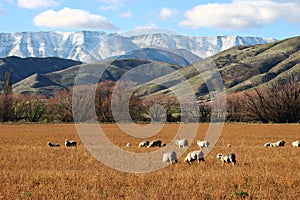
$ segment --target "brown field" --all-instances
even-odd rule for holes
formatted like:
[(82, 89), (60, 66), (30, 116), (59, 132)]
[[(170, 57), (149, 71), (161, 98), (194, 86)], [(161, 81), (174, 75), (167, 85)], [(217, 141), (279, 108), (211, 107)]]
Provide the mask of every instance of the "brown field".
[[(160, 170), (148, 173), (126, 173), (114, 170), (102, 164), (91, 156), (80, 141), (73, 124), (57, 124), (45, 125), (21, 124), (19, 125), (0, 125), (0, 199), (243, 199), (300, 199), (300, 148), (293, 148), (290, 142), (300, 139), (300, 125), (293, 124), (288, 125), (234, 124), (226, 124), (219, 140), (212, 152), (206, 156), (206, 162), (199, 165), (195, 163), (190, 165), (183, 162), (184, 156), (179, 159), (179, 163), (169, 166)], [(102, 127), (115, 144), (124, 147), (128, 141), (134, 145), (128, 149), (135, 152), (144, 151), (136, 147), (141, 139), (135, 139), (124, 134), (114, 125), (102, 125)], [(236, 166), (228, 165), (222, 166), (221, 161), (217, 160), (215, 155), (220, 152), (234, 152), (237, 156), (237, 162)], [(167, 124), (158, 137), (164, 141), (170, 141), (179, 126), (175, 124)], [(47, 140), (63, 144), (65, 138), (77, 140), (80, 144), (75, 148), (67, 148), (63, 146), (56, 148), (47, 147)], [(282, 139), (286, 141), (286, 147), (276, 148), (266, 148), (262, 145), (269, 141), (275, 141)], [(203, 138), (208, 124), (201, 124), (196, 139)], [(198, 149), (194, 141), (189, 150)], [(232, 144), (230, 148), (225, 145)]]

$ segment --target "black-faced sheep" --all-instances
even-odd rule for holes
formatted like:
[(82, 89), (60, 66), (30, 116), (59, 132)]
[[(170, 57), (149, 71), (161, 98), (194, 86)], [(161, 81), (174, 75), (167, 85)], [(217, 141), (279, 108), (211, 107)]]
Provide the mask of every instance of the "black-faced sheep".
[(148, 146), (150, 142), (147, 140), (145, 141), (143, 141), (139, 143), (138, 147), (147, 147)]
[(197, 140), (197, 145), (202, 149), (203, 148), (207, 148), (209, 146), (209, 142), (207, 141), (203, 141)]
[(275, 143), (276, 148), (277, 147), (283, 147), (285, 145), (285, 141), (281, 140)]
[(72, 146), (76, 147), (77, 146), (77, 142), (75, 141), (69, 141), (67, 138), (65, 141), (65, 146), (68, 147), (72, 147)]
[(202, 151), (198, 150), (190, 152), (189, 152), (186, 157), (185, 156), (184, 162), (191, 163), (192, 163), (192, 162), (197, 160), (198, 163), (200, 163), (200, 161), (205, 161), (204, 158), (204, 153)]
[(236, 163), (236, 158), (235, 154), (232, 154), (234, 153), (224, 155), (220, 153), (218, 153), (217, 156), (217, 158), (221, 160), (223, 165), (225, 162), (228, 163), (232, 163), (234, 166)]
[(165, 146), (164, 142), (163, 144), (161, 140), (153, 140), (153, 142), (152, 140), (148, 146), (147, 145), (148, 149), (150, 147), (158, 147)]
[(172, 151), (171, 152), (167, 152), (163, 154), (163, 162), (167, 164), (172, 164), (173, 162), (177, 163), (178, 161), (176, 152)]
[(179, 148), (188, 147), (188, 140), (186, 139), (180, 139), (182, 140), (177, 140), (176, 139), (175, 144), (179, 146)]
[(272, 142), (267, 142), (269, 143), (265, 143), (264, 146), (267, 147), (271, 147), (271, 145), (275, 144)]
[(61, 145), (56, 143), (47, 142), (47, 145), (50, 147), (59, 147)]
[(295, 147), (300, 147), (300, 141), (299, 140), (297, 141), (292, 142), (292, 146)]

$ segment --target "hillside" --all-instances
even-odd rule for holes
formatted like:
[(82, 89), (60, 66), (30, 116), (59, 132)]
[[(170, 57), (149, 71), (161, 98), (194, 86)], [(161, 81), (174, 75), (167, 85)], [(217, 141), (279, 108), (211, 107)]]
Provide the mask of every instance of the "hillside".
[(49, 79), (44, 75), (38, 74), (34, 74), (17, 83), (13, 85), (13, 90), (15, 93), (22, 94), (41, 95), (50, 97), (56, 91), (63, 90), (67, 90), (68, 88), (64, 86), (58, 84)]
[[(206, 66), (215, 65), (218, 69), (222, 77), (227, 92), (233, 92), (242, 91), (250, 88), (263, 86), (273, 81), (280, 79), (285, 79), (292, 75), (300, 75), (300, 37), (297, 37), (262, 45), (242, 46), (234, 47), (217, 54), (198, 63), (178, 70), (183, 74), (189, 82), (196, 92), (197, 96), (202, 96), (208, 94), (208, 90), (203, 80), (202, 75), (210, 81), (214, 81), (206, 69)], [(180, 82), (175, 72), (162, 77), (157, 80), (161, 84), (170, 86), (170, 89), (160, 90), (153, 90), (153, 84), (144, 86), (140, 91), (141, 95), (156, 93), (167, 93), (173, 90), (180, 90)]]
[[(109, 80), (116, 81), (120, 79), (123, 75), (130, 71), (130, 73), (126, 75), (133, 80), (139, 81), (143, 83), (167, 74), (172, 70), (174, 71), (179, 69), (182, 66), (161, 62), (151, 61), (147, 61), (135, 59), (124, 59), (122, 60), (106, 60), (98, 63), (90, 64), (85, 64), (73, 66), (62, 70), (44, 74), (45, 75), (36, 74), (13, 85), (14, 92), (17, 93), (38, 94), (42, 94), (46, 96), (50, 96), (54, 94), (57, 89), (70, 89), (73, 87), (74, 83), (76, 77), (92, 82), (102, 81)], [(85, 68), (93, 69), (92, 73), (77, 74), (80, 67)], [(142, 65), (144, 75), (140, 75), (139, 71), (131, 70), (133, 69)], [(37, 81), (41, 84), (36, 84), (37, 82), (36, 78), (40, 78), (43, 77), (42, 81)], [(98, 77), (99, 72), (105, 70), (101, 77)], [(82, 84), (89, 84), (89, 82), (85, 82)], [(158, 70), (152, 70), (154, 69), (160, 69)], [(48, 94), (45, 93), (47, 90)]]
[(12, 83), (15, 83), (20, 81), (36, 73), (43, 74), (52, 72), (68, 68), (77, 65), (82, 64), (82, 62), (71, 60), (51, 57), (47, 58), (21, 58), (13, 56), (14, 57), (8, 57), (0, 59), (0, 82), (4, 80), (4, 75), (8, 70), (11, 74), (11, 79)]

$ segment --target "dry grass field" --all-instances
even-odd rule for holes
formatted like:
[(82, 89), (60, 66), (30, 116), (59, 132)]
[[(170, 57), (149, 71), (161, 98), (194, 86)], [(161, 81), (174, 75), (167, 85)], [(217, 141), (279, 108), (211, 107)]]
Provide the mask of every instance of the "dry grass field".
[[(300, 199), (300, 148), (293, 148), (290, 142), (300, 139), (300, 125), (293, 124), (289, 125), (233, 124), (226, 124), (217, 145), (206, 157), (206, 162), (199, 165), (195, 163), (190, 165), (183, 162), (184, 156), (179, 158), (179, 163), (169, 166), (160, 170), (148, 173), (126, 173), (114, 170), (102, 164), (91, 156), (80, 141), (74, 125), (70, 124), (22, 124), (18, 125), (0, 125), (0, 199), (146, 199), (290, 199)], [(123, 134), (115, 125), (107, 124), (101, 126), (113, 142), (123, 148), (128, 141), (134, 145), (127, 150), (138, 152), (150, 150), (146, 149), (141, 150), (137, 146), (140, 139), (136, 139)], [(215, 155), (220, 152), (226, 153), (233, 152), (237, 155), (237, 162), (236, 166), (228, 165), (222, 166), (221, 161), (217, 160)], [(167, 124), (157, 137), (163, 141), (170, 141), (178, 129), (178, 124)], [(286, 141), (286, 147), (274, 148), (267, 148), (262, 145), (269, 141), (275, 141), (282, 139)], [(77, 140), (79, 144), (76, 148), (67, 148), (63, 145), (65, 138)], [(201, 124), (196, 139), (202, 139), (207, 128), (207, 124)], [(63, 144), (59, 148), (51, 148), (47, 146), (47, 141)], [(189, 150), (198, 149), (194, 141)], [(227, 143), (233, 144), (229, 149)]]

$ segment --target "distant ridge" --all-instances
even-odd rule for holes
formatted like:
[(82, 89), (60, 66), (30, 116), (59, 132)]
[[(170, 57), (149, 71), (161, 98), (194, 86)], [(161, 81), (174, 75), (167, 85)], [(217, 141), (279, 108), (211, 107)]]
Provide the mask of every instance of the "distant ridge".
[(152, 33), (127, 37), (117, 34), (91, 31), (67, 32), (50, 31), (48, 32), (28, 32), (6, 33), (0, 33), (0, 57), (17, 56), (22, 58), (31, 57), (56, 57), (75, 60), (89, 63), (93, 62), (97, 62), (110, 57), (122, 55), (134, 50), (145, 48), (165, 48), (172, 50), (184, 49), (202, 58), (205, 58), (213, 55), (219, 52), (230, 48), (234, 46), (243, 45), (265, 44), (276, 40), (275, 39), (256, 37), (224, 36), (206, 37), (196, 37), (179, 35), (175, 35), (164, 33)]

